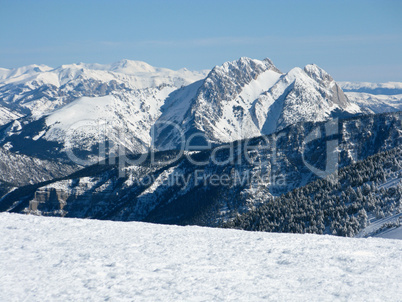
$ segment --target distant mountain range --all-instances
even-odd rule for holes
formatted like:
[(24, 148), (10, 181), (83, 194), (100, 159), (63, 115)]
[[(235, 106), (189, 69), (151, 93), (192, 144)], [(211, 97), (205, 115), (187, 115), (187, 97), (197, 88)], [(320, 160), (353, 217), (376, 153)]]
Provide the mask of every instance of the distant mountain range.
[[(121, 146), (131, 153), (145, 153), (151, 145), (156, 149), (163, 150), (178, 148), (181, 143), (182, 136), (166, 127), (173, 123), (179, 126), (186, 139), (199, 132), (208, 143), (215, 144), (272, 133), (296, 122), (322, 121), (335, 117), (344, 117), (365, 112), (359, 106), (349, 101), (338, 84), (323, 70), (315, 65), (308, 65), (303, 69), (295, 68), (283, 75), (269, 59), (262, 61), (242, 58), (214, 68), (210, 71), (192, 72), (185, 69), (177, 71), (153, 67), (142, 62), (124, 60), (111, 65), (83, 64), (64, 65), (55, 69), (45, 66), (34, 65), (16, 69), (0, 71), (0, 110), (4, 113), (0, 122), (4, 125), (0, 129), (0, 145), (8, 150), (46, 159), (63, 158), (66, 150), (72, 150), (86, 159), (92, 160), (99, 149), (99, 145), (105, 138), (116, 146)], [(193, 140), (195, 145), (206, 142)]]
[[(330, 154), (326, 152), (326, 135), (338, 144), (334, 150), (340, 167), (347, 167), (378, 153), (396, 148), (401, 145), (402, 82), (384, 84), (337, 82), (324, 70), (313, 64), (283, 73), (269, 59), (259, 60), (241, 58), (206, 71), (172, 70), (153, 67), (143, 62), (125, 60), (109, 65), (79, 63), (52, 68), (41, 64), (14, 69), (0, 69), (0, 206), (0, 211), (119, 220), (136, 220), (166, 223), (220, 226), (285, 194), (319, 179), (316, 170), (324, 170)], [(215, 186), (208, 181), (215, 175), (246, 176), (254, 181), (229, 186)], [(195, 176), (200, 168), (193, 160), (205, 162), (201, 168), (205, 184), (197, 183)], [(254, 214), (236, 222), (236, 227), (254, 229), (243, 224)], [(172, 178), (179, 181), (179, 185), (165, 186)], [(153, 160), (148, 159), (150, 150), (155, 152)], [(326, 121), (336, 121), (331, 130)], [(260, 181), (265, 172), (271, 177)], [(248, 143), (255, 151), (245, 150)], [(233, 145), (239, 148), (231, 155)], [(327, 192), (339, 192), (327, 187)], [(317, 135), (312, 141), (311, 134)]]
[(358, 92), (371, 94), (376, 95), (398, 95), (402, 94), (402, 82), (393, 82), (381, 83), (359, 82), (339, 82), (340, 85), (345, 92)]
[(339, 84), (351, 102), (356, 104), (361, 107), (374, 113), (402, 111), (402, 82), (376, 83), (366, 83), (340, 82)]

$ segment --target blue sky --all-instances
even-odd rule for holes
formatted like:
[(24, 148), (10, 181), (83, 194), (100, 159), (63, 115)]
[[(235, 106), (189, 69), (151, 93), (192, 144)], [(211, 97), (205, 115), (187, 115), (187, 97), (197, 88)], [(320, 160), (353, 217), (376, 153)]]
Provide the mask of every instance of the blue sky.
[(260, 59), (270, 57), (281, 71), (287, 71), (292, 67), (315, 63), (329, 72), (336, 80), (369, 81), (377, 82), (388, 81), (402, 81), (402, 1), (207, 1), (101, 1), (50, 1), (38, 0), (34, 1), (0, 0), (0, 67), (11, 68), (31, 64), (44, 64), (55, 67), (64, 64), (83, 62), (111, 63), (123, 59), (141, 60), (155, 66), (177, 69), (184, 67), (191, 69), (206, 69), (243, 56)]

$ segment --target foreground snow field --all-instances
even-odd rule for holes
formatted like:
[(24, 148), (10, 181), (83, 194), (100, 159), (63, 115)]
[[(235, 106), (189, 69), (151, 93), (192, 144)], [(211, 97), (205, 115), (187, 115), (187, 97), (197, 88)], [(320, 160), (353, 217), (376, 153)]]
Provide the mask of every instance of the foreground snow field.
[(356, 239), (327, 236), (263, 233), (195, 227), (182, 227), (130, 222), (118, 222), (40, 217), (0, 213), (0, 301), (207, 301), (235, 300), (244, 301), (345, 301), (400, 301), (402, 294), (400, 284), (402, 277), (402, 241), (375, 238)]

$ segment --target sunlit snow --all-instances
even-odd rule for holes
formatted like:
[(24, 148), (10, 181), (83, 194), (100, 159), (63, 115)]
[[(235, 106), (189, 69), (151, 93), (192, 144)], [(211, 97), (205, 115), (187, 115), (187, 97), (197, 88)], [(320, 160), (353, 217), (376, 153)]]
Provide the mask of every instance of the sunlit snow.
[(402, 241), (376, 238), (358, 239), (313, 235), (277, 234), (206, 228), (157, 225), (134, 222), (129, 223), (104, 221), (54, 218), (0, 213), (0, 301), (209, 301), (400, 301), (402, 290), (401, 285)]

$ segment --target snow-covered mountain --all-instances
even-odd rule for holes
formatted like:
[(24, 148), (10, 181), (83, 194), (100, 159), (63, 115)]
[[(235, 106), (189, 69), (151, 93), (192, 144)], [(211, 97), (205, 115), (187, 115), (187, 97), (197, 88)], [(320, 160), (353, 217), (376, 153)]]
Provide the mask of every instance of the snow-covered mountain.
[(402, 111), (402, 83), (398, 82), (378, 83), (372, 83), (364, 82), (360, 83), (350, 82), (340, 82), (340, 85), (351, 102), (355, 103), (362, 108), (373, 113), (391, 112)]
[(123, 60), (110, 65), (92, 64), (78, 63), (80, 64), (63, 65), (57, 68), (53, 68), (42, 65), (33, 65), (9, 70), (5, 69), (0, 69), (0, 101), (1, 105), (12, 110), (16, 113), (27, 115), (41, 116), (63, 106), (80, 97), (95, 97), (108, 95), (112, 92), (118, 93), (136, 91), (148, 88), (157, 88), (161, 86), (170, 86), (178, 88), (205, 77), (207, 71), (194, 72), (186, 69), (175, 71), (163, 68), (155, 68), (144, 62)]
[[(216, 226), (235, 217), (240, 213), (245, 213), (265, 203), (270, 204), (273, 197), (278, 197), (317, 179), (317, 176), (306, 163), (320, 169), (326, 169), (327, 153), (327, 138), (314, 140), (305, 146), (306, 139), (309, 134), (326, 126), (326, 122), (317, 123), (307, 122), (289, 126), (278, 133), (267, 136), (254, 138), (247, 142), (241, 141), (236, 143), (230, 153), (226, 145), (201, 152), (190, 153), (180, 156), (179, 151), (166, 151), (156, 153), (153, 161), (149, 157), (140, 161), (117, 161), (110, 163), (93, 165), (61, 180), (52, 181), (29, 188), (21, 188), (0, 198), (0, 211), (6, 211), (85, 218), (146, 221), (162, 223)], [(365, 159), (370, 156), (402, 145), (402, 112), (385, 114), (360, 116), (339, 121), (337, 128), (339, 133), (332, 137), (338, 141), (334, 151), (339, 159), (339, 167), (344, 167)], [(217, 175), (227, 179), (220, 179), (216, 180)], [(246, 142), (251, 149), (245, 148)]]
[(345, 92), (350, 101), (359, 106), (373, 113), (394, 112), (398, 111), (402, 111), (402, 94), (390, 95), (375, 94), (359, 92)]
[[(176, 71), (153, 67), (143, 62), (125, 60), (109, 65), (79, 63), (53, 68), (41, 65), (34, 65), (10, 70), (0, 69), (0, 124), (0, 145), (11, 151), (49, 159), (66, 158), (66, 151), (81, 159), (81, 164), (96, 161), (99, 152), (107, 145), (106, 156), (116, 154), (119, 147), (131, 153), (145, 153), (151, 146), (159, 150), (178, 149), (191, 138), (191, 145), (219, 144), (272, 133), (295, 123), (309, 121), (318, 122), (337, 117), (343, 117), (364, 113), (396, 111), (401, 108), (401, 96), (368, 96), (358, 92), (345, 93), (327, 72), (312, 64), (282, 74), (269, 59), (261, 60), (241, 58), (206, 71), (195, 72), (184, 69)], [(342, 83), (347, 89), (361, 89), (364, 85)], [(397, 83), (392, 83), (387, 86), (398, 87)]]
[(147, 151), (151, 140), (150, 135), (151, 126), (160, 115), (160, 108), (169, 94), (182, 86), (187, 85), (206, 76), (207, 71), (194, 72), (184, 69), (176, 71), (163, 68), (155, 68), (143, 62), (124, 60), (110, 65), (90, 64), (81, 64), (64, 65), (55, 69), (45, 66), (31, 66), (10, 70), (1, 70), (0, 91), (0, 110), (2, 114), (0, 121), (4, 125), (2, 130), (1, 144), (10, 150), (47, 158), (59, 157), (60, 153), (70, 149), (83, 153), (89, 157), (97, 153), (99, 143), (108, 140), (113, 144), (122, 146), (130, 152), (138, 153)]
[[(352, 102), (330, 75), (316, 65), (308, 65), (282, 74), (269, 59), (261, 60), (241, 58), (215, 67), (209, 72), (174, 71), (153, 67), (145, 63), (125, 60), (111, 65), (83, 64), (64, 65), (55, 69), (37, 65), (11, 70), (0, 70), (0, 104), (5, 124), (0, 126), (0, 146), (5, 164), (1, 165), (4, 185), (0, 184), (0, 210), (77, 217), (124, 220), (142, 220), (167, 223), (190, 223), (216, 226), (240, 213), (249, 211), (273, 196), (279, 196), (318, 178), (304, 161), (326, 169), (325, 139), (310, 144), (306, 153), (305, 139), (315, 129), (327, 129), (324, 121), (334, 118), (356, 116), (339, 123), (339, 166), (346, 166), (382, 151), (401, 145), (400, 112), (366, 117), (363, 113), (371, 112), (369, 106), (360, 107)], [(187, 153), (206, 161), (203, 177), (208, 179), (216, 175), (247, 175), (259, 181), (240, 185), (229, 191), (226, 187), (202, 186), (192, 180), (199, 166), (183, 155), (174, 162), (165, 162), (164, 158), (175, 157), (183, 141), (182, 136), (198, 147), (206, 144), (227, 146), (234, 141), (242, 148), (245, 143), (242, 139), (255, 137), (250, 144), (259, 150), (246, 154), (236, 150), (233, 156), (245, 160), (243, 165), (234, 163), (226, 149), (214, 149)], [(150, 147), (165, 151), (157, 155), (157, 164), (148, 161), (137, 164), (130, 162), (131, 156), (146, 155)], [(186, 186), (165, 186), (166, 181), (177, 176)], [(98, 155), (112, 157), (106, 164), (94, 165)], [(72, 163), (90, 166), (72, 175), (66, 176), (76, 170)], [(114, 156), (121, 156), (121, 149), (132, 154), (114, 163)], [(271, 173), (280, 179), (258, 180), (265, 173)], [(10, 192), (11, 180), (15, 185), (32, 184)], [(212, 159), (217, 153), (224, 164), (216, 165)], [(138, 181), (147, 177), (151, 180), (145, 184)], [(276, 142), (276, 134), (283, 137)], [(37, 171), (30, 180), (31, 171)], [(48, 182), (36, 184), (44, 179)], [(13, 172), (14, 168), (22, 173)]]
[[(341, 117), (361, 113), (360, 108), (350, 102), (336, 83), (326, 72), (315, 65), (308, 65), (303, 69), (295, 68), (285, 74), (281, 73), (268, 58), (263, 61), (241, 58), (241, 59), (215, 67), (204, 80), (183, 88), (176, 93), (171, 95), (162, 108), (162, 114), (157, 123), (155, 142), (156, 147), (160, 149), (171, 149), (178, 146), (183, 138), (188, 140), (197, 133), (203, 134), (209, 142), (217, 144), (272, 133), (294, 123), (309, 121), (323, 121), (333, 117)], [(182, 134), (171, 127), (165, 127), (172, 123), (179, 125), (182, 129)], [(205, 144), (197, 135), (193, 141), (197, 144)]]

